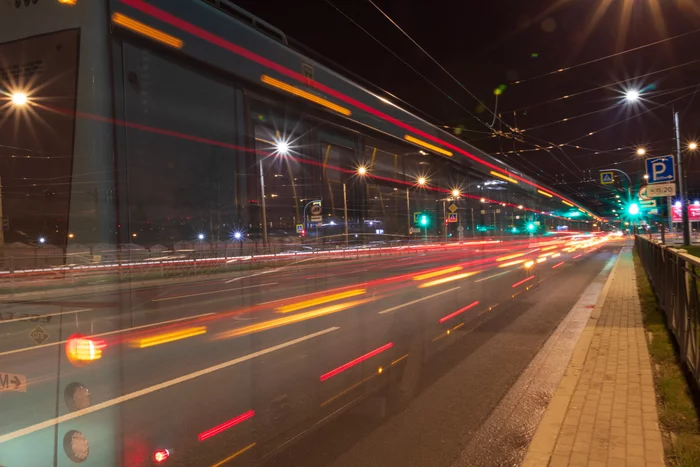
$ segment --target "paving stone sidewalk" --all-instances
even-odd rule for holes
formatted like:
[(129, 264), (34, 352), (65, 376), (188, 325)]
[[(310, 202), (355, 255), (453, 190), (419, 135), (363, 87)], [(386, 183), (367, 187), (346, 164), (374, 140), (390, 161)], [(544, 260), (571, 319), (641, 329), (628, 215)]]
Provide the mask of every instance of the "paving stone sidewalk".
[(659, 427), (651, 364), (642, 319), (631, 249), (624, 248), (607, 284), (578, 343), (566, 372), (539, 425), (523, 463), (523, 467), (561, 467), (565, 466), (616, 467), (660, 467), (665, 465), (661, 433)]

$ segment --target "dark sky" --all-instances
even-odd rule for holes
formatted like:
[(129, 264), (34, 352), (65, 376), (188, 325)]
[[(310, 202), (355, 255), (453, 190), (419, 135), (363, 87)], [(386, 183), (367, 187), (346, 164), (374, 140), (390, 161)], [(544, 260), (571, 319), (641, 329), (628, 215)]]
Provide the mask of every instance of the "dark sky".
[[(642, 179), (642, 161), (635, 154), (635, 146), (644, 146), (651, 155), (668, 154), (674, 150), (671, 103), (681, 114), (681, 140), (685, 142), (700, 136), (700, 96), (694, 95), (700, 85), (700, 32), (700, 3), (696, 0), (514, 0), (475, 1), (374, 0), (376, 4), (476, 97), (469, 95), (372, 5), (369, 0), (313, 0), (301, 2), (239, 0), (237, 4), (283, 30), (286, 34), (361, 77), (395, 95), (424, 112), (437, 123), (465, 129), (460, 136), (491, 154), (507, 152), (499, 157), (593, 207), (594, 198), (611, 196), (596, 183), (599, 169), (610, 165), (628, 172), (636, 185)], [(687, 172), (691, 194), (700, 194), (700, 154), (689, 157)], [(493, 137), (489, 127), (495, 116), (478, 104), (477, 98), (493, 111), (495, 106), (494, 89), (501, 85), (507, 86), (499, 99), (494, 129), (506, 132), (503, 137)], [(623, 90), (631, 86), (644, 90), (644, 100), (635, 106), (623, 104)], [(662, 43), (581, 66), (577, 65), (658, 41)], [(338, 9), (373, 35), (381, 45), (340, 13)], [(513, 138), (508, 127), (526, 130)], [(426, 78), (420, 76), (391, 53), (395, 53)], [(567, 67), (574, 67), (564, 72), (542, 75)], [(684, 33), (684, 37), (662, 41)]]

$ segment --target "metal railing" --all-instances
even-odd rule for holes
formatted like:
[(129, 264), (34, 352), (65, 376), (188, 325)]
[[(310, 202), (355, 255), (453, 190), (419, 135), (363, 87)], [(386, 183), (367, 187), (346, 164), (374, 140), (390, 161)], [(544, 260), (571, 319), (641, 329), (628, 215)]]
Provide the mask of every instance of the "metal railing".
[(698, 282), (700, 278), (700, 258), (688, 254), (683, 250), (678, 250), (664, 245), (656, 241), (635, 236), (635, 247), (657, 298), (659, 306), (666, 316), (667, 325), (678, 345), (681, 361), (691, 373), (696, 384), (696, 389), (700, 389), (700, 300)]

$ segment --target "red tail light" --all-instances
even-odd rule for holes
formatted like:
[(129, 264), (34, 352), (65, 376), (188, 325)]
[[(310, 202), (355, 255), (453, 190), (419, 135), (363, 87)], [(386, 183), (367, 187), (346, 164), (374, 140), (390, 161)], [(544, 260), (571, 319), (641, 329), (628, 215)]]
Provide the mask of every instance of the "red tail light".
[(99, 360), (102, 356), (102, 350), (105, 346), (105, 341), (98, 339), (92, 339), (79, 334), (73, 334), (67, 341), (65, 347), (66, 355), (70, 362), (75, 366), (84, 366), (94, 361)]
[(164, 462), (169, 458), (170, 454), (168, 450), (166, 449), (161, 449), (154, 452), (153, 458), (156, 463), (160, 464)]

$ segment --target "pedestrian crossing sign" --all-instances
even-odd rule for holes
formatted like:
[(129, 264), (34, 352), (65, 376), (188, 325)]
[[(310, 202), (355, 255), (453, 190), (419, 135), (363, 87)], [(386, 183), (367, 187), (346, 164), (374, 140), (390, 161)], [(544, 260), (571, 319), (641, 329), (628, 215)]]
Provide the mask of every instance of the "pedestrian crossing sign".
[(601, 178), (601, 184), (613, 184), (614, 182), (614, 174), (611, 170), (607, 172), (601, 172), (600, 176)]

